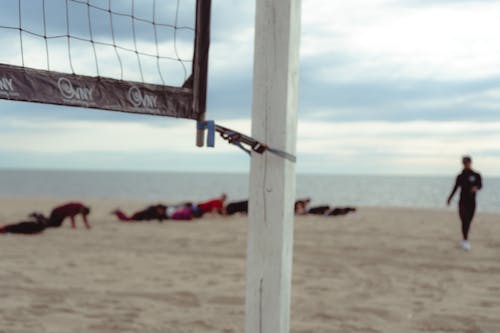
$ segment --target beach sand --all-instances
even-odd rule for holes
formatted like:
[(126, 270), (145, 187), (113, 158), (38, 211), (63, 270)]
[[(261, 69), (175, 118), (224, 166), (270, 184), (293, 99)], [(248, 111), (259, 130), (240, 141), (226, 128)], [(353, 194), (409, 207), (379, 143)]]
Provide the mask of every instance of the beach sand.
[[(119, 206), (128, 211), (143, 207), (146, 203), (94, 199), (84, 201), (92, 206), (90, 221), (93, 227), (89, 232), (78, 219), (76, 230), (71, 229), (68, 220), (60, 229), (50, 229), (37, 236), (0, 235), (0, 333), (134, 332), (244, 332), (246, 217), (209, 217), (193, 223), (155, 222), (131, 224), (118, 223), (108, 212)], [(459, 223), (455, 212), (447, 210), (385, 209), (361, 208), (356, 214), (338, 218), (298, 217), (295, 224), (291, 333), (352, 332), (468, 332), (500, 332), (500, 215), (481, 213), (476, 216), (471, 233), (472, 251), (465, 252), (459, 248)], [(0, 224), (19, 220), (32, 210), (47, 212), (62, 200), (55, 198), (0, 198)]]

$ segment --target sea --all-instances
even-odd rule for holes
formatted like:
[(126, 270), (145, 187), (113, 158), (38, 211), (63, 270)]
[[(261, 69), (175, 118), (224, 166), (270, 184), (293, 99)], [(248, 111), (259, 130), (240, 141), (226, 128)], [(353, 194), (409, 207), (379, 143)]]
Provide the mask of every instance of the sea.
[[(128, 199), (144, 201), (172, 203), (184, 201), (202, 201), (226, 192), (229, 201), (243, 200), (248, 198), (249, 174), (158, 172), (97, 171), (27, 170), (0, 170), (0, 196), (19, 197), (65, 197), (73, 199), (97, 198), (108, 199)], [(297, 198), (311, 198), (313, 205), (349, 206), (362, 207), (401, 207), (443, 209), (453, 209), (446, 206), (446, 200), (454, 183), (455, 175), (445, 176), (393, 176), (371, 175), (319, 175), (297, 174)], [(484, 189), (478, 194), (478, 211), (489, 212), (500, 212), (500, 178), (486, 177), (483, 180)], [(459, 197), (457, 192), (452, 206), (456, 206)]]

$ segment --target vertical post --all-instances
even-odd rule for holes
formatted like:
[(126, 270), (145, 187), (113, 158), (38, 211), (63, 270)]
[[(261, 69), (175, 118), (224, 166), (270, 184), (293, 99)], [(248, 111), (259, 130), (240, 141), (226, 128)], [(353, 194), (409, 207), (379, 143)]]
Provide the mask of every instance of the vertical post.
[[(262, 155), (252, 153), (250, 179), (250, 198), (247, 255), (246, 326), (246, 333), (289, 333), (293, 236), (293, 229), (295, 190), (295, 163), (269, 153)], [(298, 83), (300, 20), (300, 0), (257, 0), (256, 12), (253, 91), (252, 136), (271, 147), (295, 154), (296, 146), (296, 116), (298, 104)]]
[[(210, 39), (210, 27), (211, 5), (211, 0), (197, 0), (196, 5), (196, 17), (195, 40), (195, 46), (193, 58), (193, 67), (192, 71), (193, 75), (193, 107), (194, 111), (197, 115), (197, 121), (201, 122), (205, 121), (206, 100), (207, 90), (208, 62)], [(197, 126), (196, 145), (200, 147), (204, 146), (204, 130)]]

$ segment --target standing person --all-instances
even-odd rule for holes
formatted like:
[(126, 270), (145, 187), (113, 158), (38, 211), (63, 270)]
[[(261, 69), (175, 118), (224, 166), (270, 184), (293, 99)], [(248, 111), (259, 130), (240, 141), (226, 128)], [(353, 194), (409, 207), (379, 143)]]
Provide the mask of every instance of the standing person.
[(76, 228), (75, 219), (75, 215), (81, 215), (84, 223), (87, 229), (90, 229), (90, 226), (87, 220), (87, 217), (90, 212), (90, 208), (78, 202), (71, 202), (54, 208), (51, 213), (49, 218), (48, 227), (60, 227), (65, 219), (68, 217), (71, 219), (72, 228)]
[(471, 169), (472, 161), (471, 156), (464, 156), (462, 159), (463, 169), (462, 173), (457, 176), (454, 187), (447, 200), (447, 204), (450, 205), (452, 199), (459, 186), (461, 189), (459, 203), (459, 215), (461, 220), (463, 237), (462, 246), (464, 250), (469, 250), (471, 246), (468, 240), (468, 235), (476, 207), (476, 194), (482, 187), (481, 175), (473, 170)]

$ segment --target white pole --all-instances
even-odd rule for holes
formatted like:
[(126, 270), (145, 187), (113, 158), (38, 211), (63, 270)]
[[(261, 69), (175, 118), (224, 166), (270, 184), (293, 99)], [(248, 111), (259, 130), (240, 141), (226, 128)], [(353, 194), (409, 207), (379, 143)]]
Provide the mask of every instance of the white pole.
[[(246, 333), (289, 333), (293, 236), (293, 208), (295, 197), (295, 164), (285, 159), (266, 152), (262, 155), (252, 153), (250, 179), (250, 198), (247, 255), (246, 326)], [(272, 147), (295, 155), (297, 121), (300, 25), (300, 0), (256, 0), (255, 40), (252, 127), (252, 137)]]

